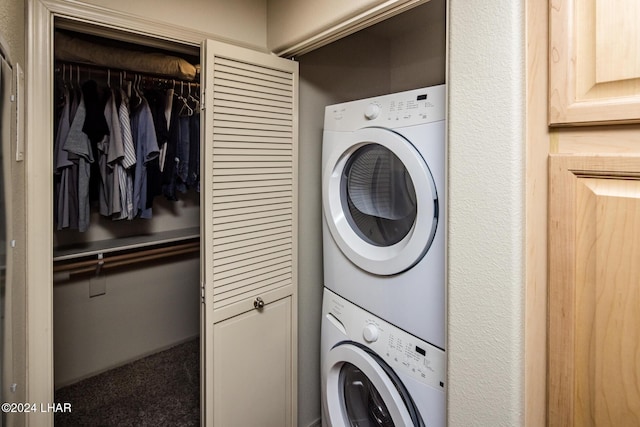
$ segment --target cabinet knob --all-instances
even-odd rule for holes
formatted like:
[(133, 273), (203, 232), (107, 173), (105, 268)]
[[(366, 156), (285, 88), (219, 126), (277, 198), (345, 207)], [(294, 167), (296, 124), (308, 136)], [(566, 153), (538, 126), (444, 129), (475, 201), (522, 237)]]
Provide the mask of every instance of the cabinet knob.
[(261, 297), (257, 297), (254, 301), (254, 308), (260, 310), (258, 309), (262, 309), (264, 306), (264, 302)]

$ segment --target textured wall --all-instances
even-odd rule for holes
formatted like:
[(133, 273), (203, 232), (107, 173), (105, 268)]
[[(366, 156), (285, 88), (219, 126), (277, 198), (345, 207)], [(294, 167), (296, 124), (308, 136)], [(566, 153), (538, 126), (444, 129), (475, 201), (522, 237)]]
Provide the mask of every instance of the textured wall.
[(0, 2), (0, 30), (4, 39), (7, 43), (11, 52), (12, 61), (21, 63), (24, 67), (25, 44), (24, 35), (24, 14), (25, 0), (4, 0)]
[(523, 302), (524, 288), (524, 56), (524, 0), (474, 1), (449, 0), (449, 203), (449, 291), (448, 298), (449, 339), (448, 358), (449, 362), (448, 405), (449, 426), (523, 426), (524, 348)]
[(325, 29), (357, 14), (368, 8), (381, 4), (384, 0), (352, 0), (348, 1), (336, 0), (324, 0), (319, 2), (311, 0), (268, 0), (268, 46), (270, 50), (277, 51), (313, 36)]
[[(17, 384), (16, 391), (9, 394), (5, 389), (2, 394), (3, 401), (14, 402), (26, 402), (26, 379), (26, 319), (24, 314), (26, 303), (26, 292), (25, 239), (26, 228), (25, 193), (25, 163), (12, 160), (13, 151), (7, 147), (2, 147), (7, 160), (4, 178), (10, 180), (9, 187), (5, 186), (5, 194), (7, 229), (7, 241), (16, 240), (15, 248), (7, 249), (7, 297), (10, 301), (5, 313), (5, 326), (10, 326), (10, 342), (5, 341), (6, 347), (3, 356), (5, 364), (4, 378), (5, 384)], [(0, 32), (10, 51), (11, 59), (14, 64), (19, 64), (24, 71), (25, 65), (25, 0), (1, 0), (0, 5)], [(7, 425), (24, 425), (24, 414), (7, 414)], [(7, 156), (8, 151), (12, 152)]]
[(267, 28), (266, 7), (266, 0), (182, 0), (178, 2), (171, 0), (138, 1), (124, 0), (85, 0), (80, 2), (91, 4), (155, 20), (163, 21), (217, 35), (223, 38), (252, 45), (262, 49), (266, 49)]

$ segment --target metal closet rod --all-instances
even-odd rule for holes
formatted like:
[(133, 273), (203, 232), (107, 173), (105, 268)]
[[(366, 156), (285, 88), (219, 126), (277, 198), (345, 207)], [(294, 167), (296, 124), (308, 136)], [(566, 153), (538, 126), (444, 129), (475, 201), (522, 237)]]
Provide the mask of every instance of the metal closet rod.
[[(179, 79), (168, 76), (163, 76), (107, 67), (94, 66), (86, 64), (63, 61), (56, 61), (55, 72), (66, 78), (68, 75), (70, 79), (79, 78), (79, 73), (90, 74), (88, 75), (96, 74), (108, 79), (110, 76), (112, 82), (117, 83), (120, 79), (121, 73), (123, 77), (123, 81), (133, 81), (136, 76), (140, 78), (142, 83), (150, 83), (167, 87), (182, 88), (186, 89), (189, 85), (194, 88), (200, 88), (200, 82)], [(65, 73), (64, 67), (68, 67)]]
[(115, 268), (167, 258), (199, 252), (200, 248), (199, 240), (194, 242), (180, 243), (172, 243), (168, 245), (157, 248), (149, 248), (121, 254), (108, 256), (101, 252), (94, 258), (81, 261), (71, 262), (54, 262), (53, 273), (67, 273), (71, 275), (93, 273), (99, 274), (104, 269)]

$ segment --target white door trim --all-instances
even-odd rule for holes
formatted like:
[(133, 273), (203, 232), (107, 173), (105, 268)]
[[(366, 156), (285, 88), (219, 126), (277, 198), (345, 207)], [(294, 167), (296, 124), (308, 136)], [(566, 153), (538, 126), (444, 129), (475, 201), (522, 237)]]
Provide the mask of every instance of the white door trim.
[[(28, 340), (27, 345), (26, 402), (52, 403), (54, 388), (53, 357), (53, 224), (51, 216), (53, 211), (53, 161), (52, 157), (53, 127), (53, 51), (54, 18), (58, 17), (85, 24), (98, 26), (105, 29), (131, 33), (198, 47), (203, 39), (211, 38), (221, 40), (218, 36), (143, 18), (96, 6), (81, 3), (58, 0), (29, 0), (27, 4), (27, 77), (26, 126), (26, 226), (27, 304), (26, 311)], [(53, 425), (53, 413), (27, 413), (27, 425)]]

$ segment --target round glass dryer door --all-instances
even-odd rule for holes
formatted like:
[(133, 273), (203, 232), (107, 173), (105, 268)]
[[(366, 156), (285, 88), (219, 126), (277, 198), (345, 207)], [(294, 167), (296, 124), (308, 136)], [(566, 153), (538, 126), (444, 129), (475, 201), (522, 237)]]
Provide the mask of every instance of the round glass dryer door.
[(343, 253), (354, 263), (370, 273), (381, 275), (397, 274), (410, 268), (424, 256), (433, 241), (438, 221), (438, 197), (434, 181), (428, 166), (421, 155), (409, 141), (399, 134), (382, 128), (365, 128), (352, 133), (343, 146), (344, 150), (332, 154), (326, 163), (323, 173), (323, 202), (324, 212), (330, 232)]
[(329, 417), (329, 425), (340, 426), (376, 427), (425, 426), (410, 395), (397, 375), (375, 354), (360, 344), (353, 342), (344, 342), (333, 348), (326, 359), (327, 369), (325, 396)]

